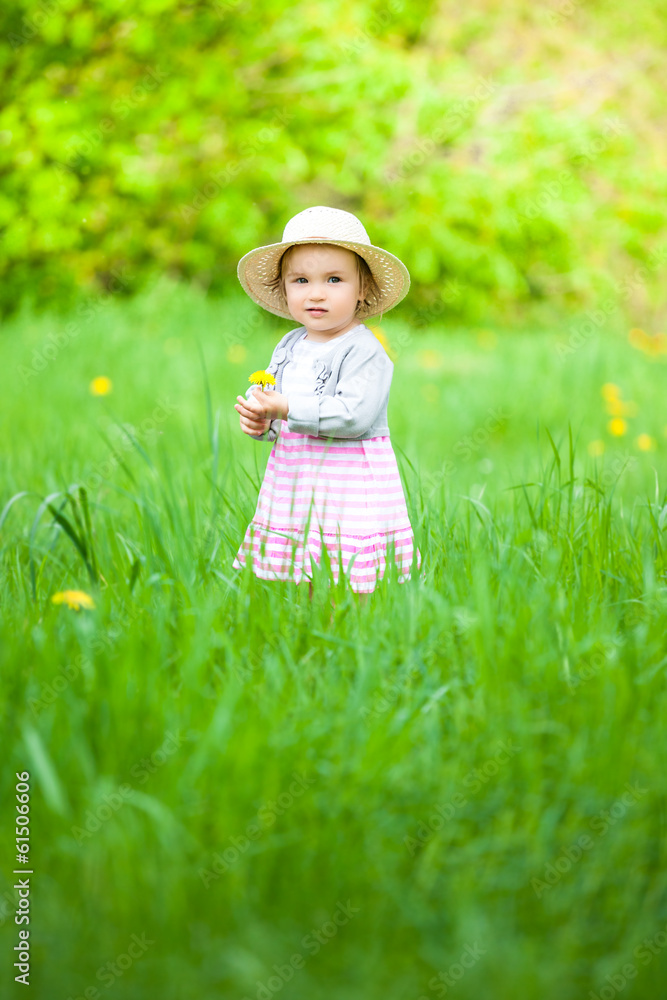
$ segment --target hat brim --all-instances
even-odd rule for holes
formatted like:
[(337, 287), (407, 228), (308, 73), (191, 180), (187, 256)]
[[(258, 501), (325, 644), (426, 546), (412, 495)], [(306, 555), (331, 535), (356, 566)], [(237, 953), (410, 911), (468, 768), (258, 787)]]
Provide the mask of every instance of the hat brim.
[(410, 275), (405, 265), (393, 254), (374, 245), (343, 240), (311, 237), (298, 240), (278, 243), (256, 248), (242, 257), (237, 266), (237, 275), (244, 290), (259, 305), (276, 316), (293, 320), (292, 315), (283, 307), (281, 297), (267, 286), (266, 282), (274, 279), (280, 258), (289, 247), (304, 244), (329, 244), (349, 249), (359, 254), (367, 263), (380, 289), (380, 298), (374, 307), (363, 306), (355, 315), (361, 319), (387, 312), (404, 298), (410, 288)]

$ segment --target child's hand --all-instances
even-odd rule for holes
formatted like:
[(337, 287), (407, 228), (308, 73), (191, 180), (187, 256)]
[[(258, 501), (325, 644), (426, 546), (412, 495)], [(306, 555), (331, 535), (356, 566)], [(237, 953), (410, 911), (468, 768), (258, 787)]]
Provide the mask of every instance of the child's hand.
[(250, 435), (258, 435), (263, 433), (269, 428), (271, 420), (279, 418), (287, 419), (288, 407), (287, 397), (273, 391), (269, 393), (256, 389), (247, 400), (244, 396), (237, 396), (235, 407), (240, 416), (241, 430)]
[(237, 396), (237, 401), (235, 408), (240, 416), (240, 425), (243, 432), (249, 435), (255, 436), (264, 433), (270, 427), (270, 421), (261, 415), (253, 399), (254, 392), (248, 401), (244, 396)]
[(287, 420), (288, 414), (288, 397), (274, 390), (268, 391), (258, 389), (253, 394), (253, 399), (259, 404), (262, 414), (270, 420), (279, 419)]

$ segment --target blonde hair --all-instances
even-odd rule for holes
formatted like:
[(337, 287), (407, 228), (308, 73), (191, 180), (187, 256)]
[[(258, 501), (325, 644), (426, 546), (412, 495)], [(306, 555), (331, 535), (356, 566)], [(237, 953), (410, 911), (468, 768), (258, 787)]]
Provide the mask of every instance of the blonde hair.
[[(381, 297), (380, 289), (366, 260), (354, 251), (349, 251), (355, 254), (360, 293), (355, 311), (355, 315), (363, 308), (368, 309), (368, 315), (375, 315), (378, 310)], [(285, 311), (289, 311), (285, 292), (284, 275), (285, 267), (290, 255), (296, 248), (308, 244), (298, 244), (287, 248), (279, 259), (274, 277), (268, 281), (264, 282), (265, 286), (279, 295), (284, 306)]]

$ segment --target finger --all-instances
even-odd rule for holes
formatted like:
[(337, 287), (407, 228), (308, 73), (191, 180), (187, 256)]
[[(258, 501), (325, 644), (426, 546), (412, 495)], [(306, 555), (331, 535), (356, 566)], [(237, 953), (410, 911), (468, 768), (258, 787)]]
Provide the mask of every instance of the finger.
[(257, 425), (253, 425), (247, 422), (242, 422), (241, 426), (243, 431), (247, 434), (255, 435), (263, 433), (268, 430), (268, 426)]
[(249, 417), (241, 416), (241, 422), (253, 427), (262, 427), (269, 422), (265, 419), (259, 419), (255, 417)]
[(237, 401), (248, 408), (252, 409), (256, 408), (255, 394), (253, 393), (250, 397), (246, 398), (247, 397), (241, 395), (237, 396)]
[(257, 411), (251, 410), (241, 404), (236, 404), (235, 408), (239, 414), (248, 418), (257, 419), (260, 417)]
[(260, 434), (267, 429), (266, 428), (263, 423), (257, 423), (252, 420), (241, 420), (241, 425), (244, 429), (248, 428), (253, 434)]
[(244, 416), (248, 418), (258, 419), (261, 418), (261, 413), (257, 410), (252, 409), (243, 404), (238, 404), (238, 412)]

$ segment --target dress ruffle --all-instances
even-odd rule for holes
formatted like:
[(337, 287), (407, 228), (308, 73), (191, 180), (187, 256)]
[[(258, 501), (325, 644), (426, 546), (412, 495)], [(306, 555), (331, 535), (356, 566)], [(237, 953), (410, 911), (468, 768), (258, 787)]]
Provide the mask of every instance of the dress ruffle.
[[(286, 420), (282, 422), (279, 436), (269, 457), (255, 513), (232, 565), (238, 570), (250, 562), (255, 575), (264, 579), (301, 581), (312, 579), (314, 565), (321, 565), (323, 544), (327, 551), (334, 579), (338, 583), (341, 566), (355, 592), (372, 592), (385, 573), (392, 550), (399, 583), (409, 579), (415, 551), (414, 538), (394, 452), (388, 436), (360, 440), (324, 439), (288, 431)], [(417, 567), (421, 566), (421, 555), (416, 549)]]

